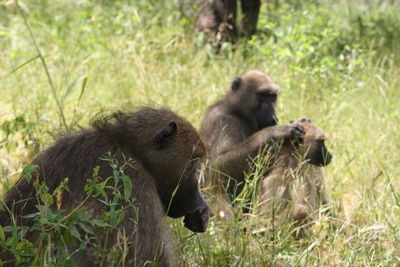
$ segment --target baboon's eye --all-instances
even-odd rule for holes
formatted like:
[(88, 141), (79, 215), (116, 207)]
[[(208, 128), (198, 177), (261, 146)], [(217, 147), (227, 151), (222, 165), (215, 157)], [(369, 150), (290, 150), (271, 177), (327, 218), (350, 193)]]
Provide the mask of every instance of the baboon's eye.
[(269, 99), (274, 102), (278, 101), (277, 100), (277, 94), (269, 94)]
[(271, 101), (272, 102), (276, 102), (277, 98), (277, 95), (275, 94), (273, 94), (265, 92), (258, 92), (257, 95), (258, 99), (263, 102)]

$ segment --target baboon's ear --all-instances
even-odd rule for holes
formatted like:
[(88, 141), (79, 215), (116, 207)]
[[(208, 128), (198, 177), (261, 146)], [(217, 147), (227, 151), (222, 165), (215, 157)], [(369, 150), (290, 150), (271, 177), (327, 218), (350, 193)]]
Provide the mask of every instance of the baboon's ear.
[(307, 118), (303, 117), (299, 119), (300, 122), (304, 122), (311, 123), (311, 120)]
[(231, 86), (231, 90), (233, 91), (237, 91), (240, 88), (242, 81), (241, 77), (236, 77), (233, 81)]
[(164, 149), (168, 144), (172, 136), (176, 133), (177, 129), (177, 125), (175, 121), (172, 121), (168, 123), (155, 135), (153, 143), (155, 148), (155, 149), (160, 150)]

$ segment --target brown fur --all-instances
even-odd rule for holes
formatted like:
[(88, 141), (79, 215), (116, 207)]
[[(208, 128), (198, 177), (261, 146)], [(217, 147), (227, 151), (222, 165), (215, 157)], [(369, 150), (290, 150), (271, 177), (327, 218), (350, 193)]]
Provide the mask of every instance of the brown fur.
[(273, 212), (276, 216), (284, 210), (286, 210), (297, 223), (305, 223), (315, 218), (320, 207), (324, 205), (328, 204), (328, 200), (321, 166), (328, 165), (332, 157), (326, 149), (323, 142), (328, 137), (325, 133), (309, 120), (304, 118), (297, 121), (304, 128), (305, 132), (303, 137), (304, 143), (297, 147), (289, 142), (284, 143), (279, 155), (274, 169), (266, 176), (262, 182), (260, 208), (262, 214), (267, 213), (270, 218)]
[(238, 28), (236, 24), (237, 10), (238, 9), (237, 0), (214, 0), (211, 2), (206, 0), (202, 5), (201, 10), (197, 18), (196, 27), (197, 31), (202, 32), (210, 33), (213, 41), (220, 44), (224, 42), (235, 41), (238, 36), (242, 36), (249, 37), (255, 33), (257, 24), (258, 16), (261, 4), (261, 0), (241, 0), (241, 10), (243, 17)]
[[(124, 262), (128, 265), (141, 266), (147, 261), (156, 261), (159, 266), (176, 266), (172, 248), (168, 239), (168, 233), (162, 224), (163, 218), (167, 215), (175, 218), (185, 216), (185, 225), (193, 231), (202, 232), (207, 228), (208, 208), (198, 190), (197, 171), (199, 164), (198, 160), (205, 156), (205, 147), (196, 131), (187, 121), (166, 109), (143, 108), (137, 112), (128, 114), (120, 112), (104, 119), (97, 120), (92, 124), (93, 128), (60, 137), (56, 142), (35, 159), (32, 163), (39, 166), (39, 181), (45, 181), (51, 193), (65, 177), (69, 178), (69, 192), (64, 192), (62, 209), (70, 210), (80, 204), (86, 196), (84, 189), (86, 179), (92, 177), (93, 168), (100, 166), (99, 174), (103, 179), (112, 175), (112, 170), (107, 162), (99, 159), (109, 151), (120, 163), (124, 161), (124, 157), (133, 159), (132, 167), (128, 167), (124, 172), (131, 178), (133, 187), (132, 197), (135, 198), (139, 211), (137, 218), (138, 224), (131, 223), (135, 215), (128, 212), (123, 221), (113, 233), (110, 242), (114, 242), (122, 234), (127, 235), (128, 241), (133, 243)], [(8, 193), (4, 201), (7, 206), (11, 209), (18, 225), (32, 225), (30, 219), (22, 219), (21, 216), (36, 212), (36, 193), (31, 183), (22, 178)], [(99, 264), (91, 260), (90, 247), (84, 251), (75, 255), (74, 259), (78, 266), (91, 266)], [(104, 208), (96, 198), (90, 198), (84, 203), (83, 208), (92, 209), (98, 214), (105, 211)], [(1, 226), (10, 225), (10, 214), (1, 211), (0, 216)], [(37, 233), (28, 232), (26, 238), (31, 241), (35, 240)], [(176, 193), (173, 197), (173, 192), (178, 186)]]
[(297, 124), (292, 124), (281, 126), (276, 126), (275, 105), (279, 88), (270, 77), (257, 70), (251, 70), (236, 78), (232, 83), (230, 92), (218, 102), (208, 108), (201, 125), (200, 134), (210, 148), (209, 172), (205, 177), (208, 193), (216, 198), (216, 203), (215, 213), (231, 217), (232, 213), (228, 199), (225, 193), (225, 187), (231, 197), (235, 197), (242, 189), (244, 181), (244, 173), (250, 168), (249, 159), (255, 157), (261, 149), (271, 148), (275, 142), (284, 139), (293, 139), (302, 132), (302, 128)]

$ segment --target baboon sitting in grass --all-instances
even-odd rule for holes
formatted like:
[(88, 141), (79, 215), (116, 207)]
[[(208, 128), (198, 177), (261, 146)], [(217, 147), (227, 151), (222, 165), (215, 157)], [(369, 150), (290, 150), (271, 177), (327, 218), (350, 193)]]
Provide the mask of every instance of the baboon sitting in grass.
[[(34, 160), (33, 164), (38, 166), (38, 173), (29, 181), (23, 178), (9, 191), (4, 200), (6, 207), (0, 214), (0, 226), (12, 225), (26, 228), (27, 232), (22, 237), (25, 241), (34, 242), (44, 233), (54, 230), (53, 228), (38, 230), (31, 215), (38, 212), (38, 205), (42, 205), (40, 201), (40, 194), (35, 183), (45, 183), (51, 195), (67, 177), (69, 190), (64, 191), (60, 207), (67, 215), (78, 208), (93, 212), (94, 219), (111, 210), (99, 195), (88, 195), (85, 189), (88, 178), (92, 177), (94, 168), (98, 170), (98, 175), (105, 184), (106, 199), (115, 199), (115, 192), (111, 189), (115, 181), (108, 178), (118, 176), (108, 162), (101, 159), (108, 153), (120, 162), (131, 159), (120, 179), (125, 177), (124, 186), (131, 183), (131, 193), (124, 198), (120, 197), (115, 208), (123, 211), (127, 202), (134, 200), (137, 210), (128, 209), (123, 216), (119, 216), (120, 223), (112, 228), (110, 234), (106, 236), (105, 230), (97, 225), (94, 228), (95, 235), (86, 245), (78, 236), (72, 249), (68, 243), (71, 258), (77, 266), (100, 266), (100, 260), (93, 252), (99, 249), (93, 246), (91, 240), (98, 240), (102, 245), (100, 253), (107, 260), (101, 259), (101, 265), (142, 266), (149, 264), (153, 266), (177, 266), (168, 233), (163, 224), (163, 217), (168, 216), (174, 218), (185, 217), (183, 222), (187, 228), (195, 232), (204, 232), (207, 226), (208, 216), (208, 207), (199, 191), (197, 177), (201, 159), (205, 157), (206, 149), (199, 136), (191, 124), (171, 111), (164, 109), (143, 108), (133, 113), (117, 113), (92, 123), (92, 128), (58, 138), (56, 142)], [(0, 248), (0, 259), (6, 266), (16, 266), (17, 262), (13, 247), (5, 250)], [(118, 263), (108, 261), (107, 255), (111, 254), (111, 248), (121, 246), (121, 256), (117, 257)], [(39, 243), (36, 254), (46, 249), (48, 242)], [(53, 212), (57, 211), (57, 206), (54, 204), (49, 207)], [(31, 264), (33, 258), (22, 263)], [(84, 230), (84, 234), (88, 234), (87, 230), (78, 228), (78, 231)]]
[(210, 149), (210, 159), (204, 185), (208, 194), (213, 212), (223, 219), (233, 219), (233, 212), (231, 206), (231, 202), (243, 189), (245, 182), (245, 174), (252, 166), (249, 160), (257, 156), (260, 151), (272, 149), (276, 143), (282, 140), (296, 140), (303, 131), (302, 126), (296, 123), (292, 123), (285, 125), (276, 125), (278, 120), (275, 111), (278, 95), (280, 88), (269, 76), (259, 70), (251, 70), (233, 79), (231, 86), (231, 90), (219, 101), (208, 108), (201, 125), (200, 134)]
[(276, 164), (269, 174), (264, 178), (261, 188), (261, 199), (259, 208), (262, 215), (267, 215), (269, 218), (276, 217), (279, 224), (279, 215), (285, 210), (287, 215), (293, 218), (297, 224), (303, 224), (313, 219), (318, 213), (319, 208), (328, 203), (328, 199), (321, 167), (329, 164), (332, 158), (324, 143), (327, 138), (326, 134), (308, 119), (302, 118), (296, 122), (303, 127), (305, 132), (301, 144), (295, 144), (289, 141), (283, 142)]

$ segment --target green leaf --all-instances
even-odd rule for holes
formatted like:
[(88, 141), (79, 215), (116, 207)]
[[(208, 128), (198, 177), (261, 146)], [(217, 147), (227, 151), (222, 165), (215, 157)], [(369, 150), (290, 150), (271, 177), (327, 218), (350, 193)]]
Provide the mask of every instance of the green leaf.
[(102, 220), (96, 219), (94, 219), (90, 222), (99, 227), (109, 227), (110, 225)]
[(84, 93), (87, 83), (88, 77), (85, 76), (83, 79), (81, 90), (79, 97), (79, 101), (80, 101)]
[(70, 233), (75, 237), (80, 240), (81, 238), (79, 233), (75, 226), (71, 226), (70, 229)]
[(5, 241), (5, 235), (2, 227), (0, 224), (0, 241)]
[(81, 77), (77, 79), (70, 84), (66, 90), (65, 94), (64, 95), (61, 100), (61, 104), (63, 105), (74, 87), (81, 81), (82, 81), (82, 85), (81, 90), (79, 97), (79, 101), (80, 100), (83, 94), (84, 90), (86, 86), (87, 81), (87, 77), (85, 76), (86, 77)]
[(39, 234), (39, 238), (37, 239), (42, 240), (46, 240), (49, 236), (50, 235), (46, 232), (42, 232)]
[[(33, 57), (21, 64), (14, 68), (9, 74), (11, 74), (15, 72), (19, 69), (23, 67), (33, 61), (40, 57), (41, 56), (37, 55)], [(1, 32), (0, 30), (0, 36), (1, 34), (2, 30)]]
[(12, 226), (4, 226), (2, 227), (3, 231), (8, 232), (13, 232), (11, 231), (15, 228)]
[(89, 225), (84, 224), (86, 223), (80, 223), (79, 226), (87, 233), (93, 234), (94, 236), (94, 232), (91, 226)]
[(70, 93), (77, 83), (78, 83), (79, 79), (76, 80), (71, 83), (73, 84), (70, 84), (67, 88), (65, 93), (61, 100), (61, 105), (64, 105), (64, 103)]
[(43, 203), (49, 205), (47, 206), (51, 206), (52, 205), (54, 201), (52, 195), (46, 192), (42, 192), (44, 193), (40, 193), (39, 198), (40, 196), (40, 199)]
[(32, 262), (30, 266), (33, 267), (34, 267), (38, 266), (39, 256), (40, 255), (37, 255)]
[(25, 255), (30, 255), (31, 253), (31, 249), (33, 246), (33, 244), (27, 240), (23, 240), (16, 245), (16, 249), (20, 254)]
[(121, 178), (124, 184), (124, 195), (127, 200), (131, 195), (132, 191), (132, 182), (130, 178), (126, 175), (122, 175)]
[(22, 177), (28, 181), (29, 183), (32, 178), (32, 174), (36, 172), (38, 168), (38, 166), (36, 165), (28, 165), (30, 166), (26, 166), (23, 170), (22, 173)]
[[(75, 234), (71, 233), (74, 231), (72, 230), (66, 230), (62, 232), (63, 245), (74, 246), (76, 246), (76, 238), (74, 238)], [(81, 240), (79, 236), (77, 239), (80, 240)]]
[(28, 214), (21, 217), (27, 219), (31, 219), (37, 217), (38, 217), (38, 213), (30, 213), (32, 214)]

